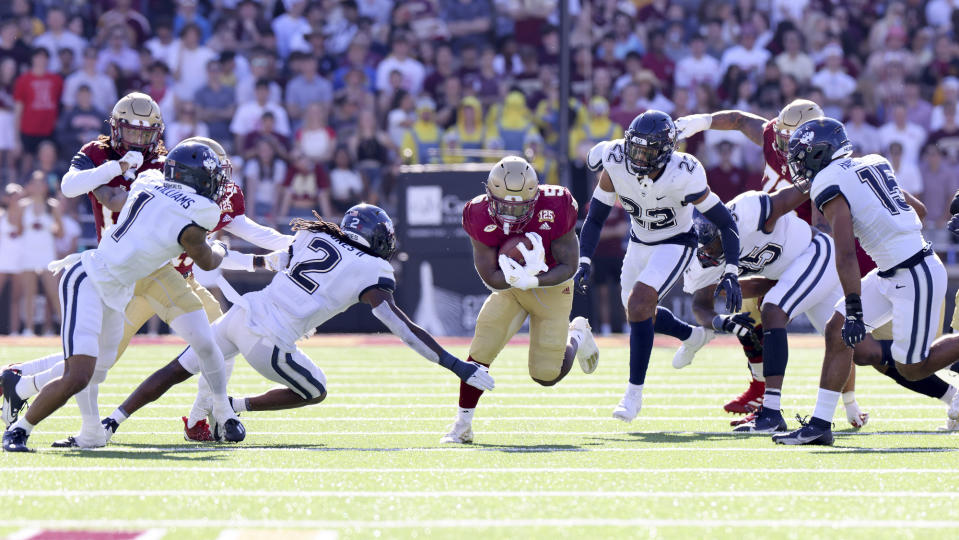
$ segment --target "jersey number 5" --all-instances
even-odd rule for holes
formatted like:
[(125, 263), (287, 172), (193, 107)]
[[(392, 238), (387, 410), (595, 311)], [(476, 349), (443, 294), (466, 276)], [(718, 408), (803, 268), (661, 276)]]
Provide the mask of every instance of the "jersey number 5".
[(862, 182), (867, 184), (879, 199), (881, 203), (891, 214), (896, 215), (903, 211), (910, 211), (910, 206), (906, 202), (891, 170), (886, 164), (880, 164), (876, 166), (868, 166), (858, 169), (856, 172)]
[(326, 273), (332, 270), (340, 261), (342, 257), (338, 250), (328, 242), (320, 238), (313, 238), (307, 246), (310, 250), (321, 254), (320, 258), (304, 260), (297, 263), (288, 271), (288, 277), (307, 293), (312, 294), (319, 288), (319, 284), (306, 275), (312, 273)]

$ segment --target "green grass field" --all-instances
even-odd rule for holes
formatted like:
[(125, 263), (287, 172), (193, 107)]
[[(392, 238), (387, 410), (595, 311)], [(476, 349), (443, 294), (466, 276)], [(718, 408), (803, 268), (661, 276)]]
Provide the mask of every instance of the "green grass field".
[[(944, 403), (911, 394), (873, 372), (860, 368), (857, 395), (872, 420), (861, 432), (853, 432), (838, 409), (836, 447), (775, 447), (768, 437), (733, 435), (721, 405), (746, 387), (743, 354), (732, 346), (710, 346), (683, 372), (670, 368), (672, 349), (655, 348), (640, 418), (628, 425), (609, 417), (626, 383), (627, 351), (622, 341), (606, 342), (598, 371), (588, 377), (577, 368), (557, 387), (543, 389), (527, 377), (525, 345), (510, 346), (493, 366), (497, 389), (483, 397), (474, 424), (476, 443), (466, 447), (438, 445), (438, 440), (453, 417), (458, 385), (454, 376), (399, 346), (318, 346), (314, 339), (305, 349), (328, 375), (330, 396), (322, 405), (290, 411), (244, 414), (248, 440), (236, 446), (185, 443), (179, 417), (187, 413), (196, 385), (186, 383), (124, 423), (109, 448), (93, 451), (58, 451), (48, 448), (53, 440), (76, 432), (80, 416), (72, 403), (36, 428), (30, 442), (38, 453), (0, 457), (4, 516), (0, 534), (23, 534), (25, 529), (113, 529), (150, 531), (143, 539), (263, 538), (269, 530), (274, 538), (783, 538), (956, 538), (959, 525), (959, 435), (936, 432), (946, 419)], [(176, 346), (135, 345), (120, 362), (100, 390), (101, 413), (108, 414), (146, 375), (179, 352)], [(810, 414), (815, 398), (821, 351), (807, 344), (793, 349), (782, 406), (792, 428), (795, 413)], [(240, 360), (230, 385), (232, 395), (250, 395), (271, 386)], [(0, 362), (24, 360), (56, 350), (53, 341), (48, 348), (0, 345)], [(465, 346), (450, 347), (465, 357)]]

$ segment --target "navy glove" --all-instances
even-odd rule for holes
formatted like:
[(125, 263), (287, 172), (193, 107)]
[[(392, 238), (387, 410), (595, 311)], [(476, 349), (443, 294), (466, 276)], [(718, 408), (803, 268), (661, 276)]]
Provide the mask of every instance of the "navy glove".
[(861, 300), (859, 294), (848, 294), (845, 299), (846, 315), (842, 330), (842, 338), (848, 347), (853, 348), (865, 339), (866, 331), (863, 319), (863, 310)]
[(574, 276), (574, 289), (577, 294), (583, 295), (587, 294), (589, 277), (591, 267), (591, 263), (581, 262), (578, 270)]
[(755, 320), (747, 313), (738, 313), (729, 315), (716, 315), (712, 322), (712, 326), (717, 332), (733, 334), (740, 338), (744, 338), (750, 334), (755, 332)]
[(950, 220), (947, 225), (947, 229), (955, 236), (959, 237), (959, 215), (954, 215)]
[(954, 215), (959, 214), (959, 191), (957, 191), (950, 205), (950, 214)]
[(721, 280), (716, 289), (715, 296), (719, 296), (721, 292), (725, 292), (726, 298), (726, 308), (728, 312), (733, 313), (738, 312), (742, 306), (742, 294), (736, 273), (728, 272), (723, 275)]

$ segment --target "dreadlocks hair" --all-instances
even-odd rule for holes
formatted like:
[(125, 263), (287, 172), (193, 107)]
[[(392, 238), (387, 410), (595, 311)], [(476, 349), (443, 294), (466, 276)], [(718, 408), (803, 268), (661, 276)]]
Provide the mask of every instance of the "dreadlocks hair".
[(294, 233), (301, 230), (317, 233), (326, 233), (340, 241), (372, 256), (378, 256), (370, 250), (370, 248), (355, 241), (344, 233), (337, 224), (324, 220), (315, 210), (311, 211), (317, 220), (311, 220), (300, 218), (293, 219), (290, 223), (291, 229)]

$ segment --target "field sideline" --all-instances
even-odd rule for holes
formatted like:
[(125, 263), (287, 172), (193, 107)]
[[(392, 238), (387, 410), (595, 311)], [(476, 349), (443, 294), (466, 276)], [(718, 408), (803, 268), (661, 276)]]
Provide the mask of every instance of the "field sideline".
[[(858, 369), (857, 396), (872, 420), (861, 432), (850, 430), (841, 409), (836, 412), (836, 447), (788, 448), (774, 446), (767, 436), (733, 436), (721, 404), (744, 389), (747, 377), (742, 353), (728, 340), (706, 349), (690, 367), (678, 372), (669, 365), (674, 346), (655, 348), (641, 414), (631, 425), (609, 417), (625, 386), (627, 351), (624, 339), (604, 340), (599, 370), (588, 377), (577, 368), (555, 388), (542, 388), (529, 379), (522, 340), (510, 346), (492, 367), (497, 389), (483, 397), (474, 425), (477, 443), (463, 448), (437, 444), (454, 414), (458, 384), (452, 375), (420, 358), (392, 338), (316, 337), (304, 347), (329, 377), (329, 397), (322, 405), (289, 411), (243, 414), (249, 437), (239, 446), (209, 446), (184, 442), (179, 417), (187, 413), (196, 386), (186, 383), (124, 423), (109, 448), (86, 452), (49, 450), (52, 440), (74, 433), (80, 420), (73, 402), (37, 428), (29, 443), (40, 452), (26, 455), (3, 454), (0, 469), (5, 516), (0, 534), (23, 538), (43, 529), (143, 531), (139, 538), (255, 538), (267, 529), (278, 538), (464, 538), (585, 538), (955, 538), (959, 520), (959, 435), (935, 431), (945, 420), (946, 404), (907, 392), (871, 370)], [(145, 376), (180, 352), (173, 340), (135, 344), (100, 387), (101, 412), (106, 416)], [(822, 354), (816, 338), (794, 339), (782, 408), (791, 428), (813, 408)], [(0, 365), (56, 351), (59, 340), (0, 340)], [(255, 394), (272, 386), (240, 360), (230, 385), (233, 396)], [(449, 340), (452, 353), (466, 356), (465, 340)]]

